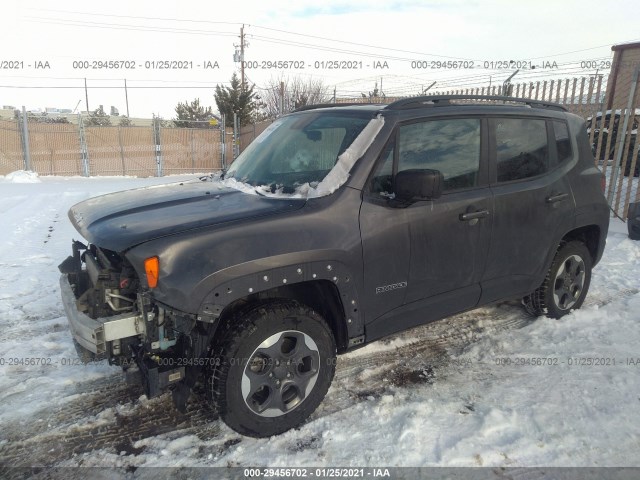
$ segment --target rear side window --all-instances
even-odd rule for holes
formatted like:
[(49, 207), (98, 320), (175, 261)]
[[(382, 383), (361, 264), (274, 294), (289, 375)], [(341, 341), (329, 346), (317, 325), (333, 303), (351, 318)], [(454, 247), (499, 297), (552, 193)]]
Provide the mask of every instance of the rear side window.
[(451, 119), (449, 120), (436, 120), (410, 124), (402, 126), (399, 131), (398, 158), (398, 171), (413, 169), (431, 169), (440, 171), (444, 178), (444, 190), (453, 190), (477, 186), (480, 160), (480, 119)]
[(533, 177), (545, 173), (548, 169), (549, 157), (546, 122), (538, 119), (526, 119), (507, 118), (495, 120), (497, 176), (498, 182), (505, 182)]
[(559, 164), (568, 159), (572, 156), (572, 150), (568, 127), (566, 123), (553, 120), (553, 127), (557, 152), (557, 163)]

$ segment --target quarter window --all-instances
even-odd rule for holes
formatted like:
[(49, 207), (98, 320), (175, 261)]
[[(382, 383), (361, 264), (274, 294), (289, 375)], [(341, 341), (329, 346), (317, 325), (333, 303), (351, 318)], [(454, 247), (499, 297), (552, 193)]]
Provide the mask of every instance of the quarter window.
[(553, 121), (554, 134), (555, 138), (557, 153), (557, 159), (558, 165), (572, 156), (571, 140), (570, 142), (568, 127), (566, 123), (558, 121)]
[(548, 146), (546, 124), (544, 120), (530, 119), (513, 119), (498, 119), (495, 123), (497, 175), (498, 182), (505, 182), (533, 177), (545, 173), (548, 168)]

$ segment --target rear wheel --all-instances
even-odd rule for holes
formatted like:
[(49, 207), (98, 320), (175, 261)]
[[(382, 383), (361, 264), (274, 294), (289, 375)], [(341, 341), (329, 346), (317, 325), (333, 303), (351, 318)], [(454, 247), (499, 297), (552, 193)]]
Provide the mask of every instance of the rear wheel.
[(218, 357), (208, 376), (208, 392), (222, 419), (233, 429), (242, 434), (255, 437), (265, 437), (278, 434), (302, 424), (322, 401), (331, 383), (335, 370), (336, 347), (333, 335), (323, 318), (311, 309), (293, 301), (277, 300), (247, 308), (232, 319), (217, 347)]
[(582, 242), (574, 241), (562, 244), (557, 252), (543, 284), (531, 294), (523, 299), (523, 303), (529, 313), (536, 316), (543, 315), (557, 319), (582, 306), (590, 285), (592, 262), (590, 252)]

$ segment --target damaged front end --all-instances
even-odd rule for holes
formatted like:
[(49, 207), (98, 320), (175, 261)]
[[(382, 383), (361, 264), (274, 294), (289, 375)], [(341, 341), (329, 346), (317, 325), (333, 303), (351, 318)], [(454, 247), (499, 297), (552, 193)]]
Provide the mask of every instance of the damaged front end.
[[(199, 371), (189, 370), (193, 363), (189, 361), (193, 354), (203, 355), (202, 348), (194, 348), (194, 343), (200, 346), (206, 345), (200, 340), (209, 338), (209, 332), (200, 332), (193, 316), (172, 310), (153, 301), (151, 295), (126, 257), (94, 245), (73, 241), (72, 246), (73, 253), (59, 267), (62, 274), (60, 281), (63, 304), (80, 359), (85, 363), (94, 361), (107, 360), (109, 364), (121, 366), (126, 373), (128, 382), (141, 382), (147, 397), (152, 398), (162, 393), (168, 386), (176, 385), (179, 395), (173, 395), (177, 405), (183, 411), (191, 388)], [(184, 382), (187, 375), (192, 379), (188, 382)]]

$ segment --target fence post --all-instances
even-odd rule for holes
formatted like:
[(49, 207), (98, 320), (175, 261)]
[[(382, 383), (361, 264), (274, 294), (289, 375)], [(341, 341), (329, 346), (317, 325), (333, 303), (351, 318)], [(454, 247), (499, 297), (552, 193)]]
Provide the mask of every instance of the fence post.
[(237, 113), (234, 112), (233, 137), (233, 158), (234, 160), (238, 157), (240, 148), (240, 139), (238, 123), (238, 118)]
[[(629, 122), (629, 118), (635, 110), (633, 105), (636, 92), (640, 78), (640, 66), (635, 71), (632, 78), (632, 83), (630, 87), (629, 97), (627, 107), (624, 113), (623, 129), (618, 128), (617, 139), (616, 156), (614, 162), (607, 198), (609, 205), (617, 211), (618, 204), (614, 207), (613, 202), (614, 192), (618, 179), (620, 164), (622, 157), (625, 137), (626, 135)], [(611, 114), (610, 127), (612, 127), (615, 115)], [(631, 172), (629, 176), (633, 176), (633, 172)], [(604, 111), (603, 113), (603, 122), (604, 120)]]
[(124, 151), (122, 139), (122, 126), (118, 126), (118, 138), (120, 150), (123, 176), (126, 176), (126, 167)]
[(194, 134), (194, 129), (189, 129), (190, 137), (191, 151), (191, 155), (192, 173), (195, 173), (195, 155)]
[(160, 138), (160, 119), (154, 116), (153, 117), (153, 132), (155, 148), (157, 169), (156, 175), (159, 177), (163, 176), (163, 162), (161, 149)]
[(83, 175), (86, 177), (90, 176), (90, 165), (85, 133), (84, 128), (84, 124), (83, 119), (81, 114), (79, 112), (78, 117), (78, 123), (80, 144), (81, 156)]
[(23, 147), (24, 167), (27, 172), (28, 171), (32, 170), (31, 166), (30, 147), (29, 143), (28, 118), (26, 111), (25, 106), (22, 106), (22, 116), (21, 114), (22, 132)]
[(220, 164), (223, 171), (226, 170), (226, 118), (225, 114), (221, 114), (220, 132), (221, 136), (221, 144), (220, 142), (221, 150), (221, 160)]

